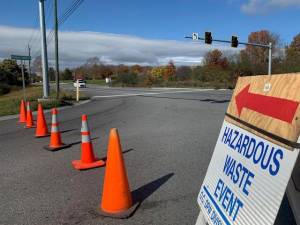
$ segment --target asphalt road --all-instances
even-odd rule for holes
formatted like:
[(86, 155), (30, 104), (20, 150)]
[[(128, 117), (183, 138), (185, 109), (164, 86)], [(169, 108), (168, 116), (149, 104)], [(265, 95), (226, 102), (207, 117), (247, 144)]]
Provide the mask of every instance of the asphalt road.
[[(232, 93), (226, 90), (214, 90), (160, 89), (102, 88), (92, 84), (89, 88), (82, 90), (87, 94), (95, 97), (92, 102), (60, 111), (59, 116), (63, 142), (73, 144), (71, 148), (55, 152), (48, 152), (42, 148), (48, 144), (49, 138), (37, 139), (33, 138), (34, 130), (25, 129), (14, 119), (0, 122), (0, 224), (64, 224), (135, 225), (139, 224), (156, 225), (194, 225), (199, 211), (196, 200), (198, 192), (205, 175), (224, 116), (227, 105)], [(105, 168), (100, 168), (80, 172), (72, 168), (71, 161), (80, 157), (80, 138), (81, 116), (84, 113), (88, 114), (95, 152), (100, 158), (106, 155), (107, 142), (110, 129), (114, 127), (119, 129), (130, 185), (133, 192), (134, 201), (142, 202), (134, 216), (127, 220), (118, 220), (103, 217), (97, 214), (101, 199), (103, 177)], [(285, 199), (280, 210), (280, 219), (276, 220), (276, 225), (295, 225), (287, 200)], [(46, 114), (48, 123), (51, 123), (50, 114)], [(67, 84), (64, 88), (72, 88)]]

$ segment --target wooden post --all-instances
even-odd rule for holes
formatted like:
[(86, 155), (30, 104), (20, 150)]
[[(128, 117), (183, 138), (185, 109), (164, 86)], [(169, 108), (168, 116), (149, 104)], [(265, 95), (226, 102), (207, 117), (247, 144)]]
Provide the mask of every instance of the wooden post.
[(76, 82), (77, 86), (76, 84), (76, 101), (79, 102), (79, 83), (77, 78)]

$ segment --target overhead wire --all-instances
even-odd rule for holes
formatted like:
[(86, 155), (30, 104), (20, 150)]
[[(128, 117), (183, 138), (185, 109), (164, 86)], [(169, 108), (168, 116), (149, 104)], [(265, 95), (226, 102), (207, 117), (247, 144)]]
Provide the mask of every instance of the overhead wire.
[[(60, 26), (64, 24), (67, 20), (78, 8), (83, 2), (85, 0), (74, 0), (73, 4), (67, 9), (65, 11), (60, 17), (59, 15), (58, 22), (58, 26)], [(54, 36), (54, 28), (53, 28), (47, 37), (50, 43), (53, 40)]]
[(30, 36), (28, 41), (27, 44), (28, 46), (32, 46), (33, 44), (31, 43), (35, 43), (37, 37), (39, 33), (38, 31), (39, 23), (39, 16), (38, 12), (36, 12), (34, 20), (34, 21), (33, 25), (34, 23), (33, 29)]
[[(65, 23), (68, 19), (79, 7), (84, 1), (85, 0), (74, 0), (72, 4), (67, 8), (66, 9), (63, 13), (63, 14), (58, 17), (58, 25), (59, 27)], [(49, 32), (47, 36), (47, 45), (50, 45), (53, 40), (55, 32), (54, 31), (54, 25), (53, 27)], [(38, 55), (41, 50), (40, 48), (35, 54), (35, 57), (38, 56)]]

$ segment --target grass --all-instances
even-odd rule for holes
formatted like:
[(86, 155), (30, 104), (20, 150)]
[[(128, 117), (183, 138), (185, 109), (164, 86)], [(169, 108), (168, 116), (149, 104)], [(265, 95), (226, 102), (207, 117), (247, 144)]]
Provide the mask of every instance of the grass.
[[(5, 95), (0, 96), (0, 116), (16, 114), (19, 113), (19, 108), (21, 99), (23, 99), (23, 91), (21, 90), (15, 90)], [(61, 91), (59, 100), (55, 99), (56, 93), (52, 91), (50, 96), (50, 100), (46, 102), (42, 102), (43, 107), (44, 109), (48, 109), (54, 107), (58, 107), (68, 105), (72, 105), (75, 101), (76, 99), (75, 92), (69, 91)], [(34, 112), (37, 108), (38, 102), (38, 98), (41, 98), (42, 94), (42, 86), (32, 86), (26, 88), (26, 93), (27, 101), (30, 101), (31, 108)], [(89, 98), (81, 93), (80, 100), (85, 100)]]

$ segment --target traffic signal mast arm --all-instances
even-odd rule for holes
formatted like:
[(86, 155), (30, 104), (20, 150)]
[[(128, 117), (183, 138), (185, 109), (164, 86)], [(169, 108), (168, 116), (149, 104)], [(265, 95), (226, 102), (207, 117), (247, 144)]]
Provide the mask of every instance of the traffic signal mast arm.
[[(260, 47), (266, 48), (270, 48), (270, 43), (269, 45), (263, 44), (254, 43), (242, 42), (238, 42), (238, 44), (245, 45)], [(232, 43), (231, 41), (223, 40), (216, 39), (212, 39), (213, 42), (226, 43)], [(205, 38), (199, 37), (198, 36), (198, 40), (202, 40), (205, 41)], [(194, 39), (190, 36), (185, 36), (185, 38), (190, 39)]]
[(232, 41), (214, 39), (213, 40), (211, 32), (205, 32), (205, 38), (199, 37), (198, 33), (192, 33), (192, 36), (186, 36), (185, 38), (191, 39), (194, 40), (204, 40), (206, 44), (210, 44), (213, 42), (226, 43), (230, 43), (231, 45), (231, 47), (237, 48), (239, 44), (248, 46), (252, 46), (264, 48), (268, 48), (269, 52), (268, 72), (269, 75), (271, 75), (272, 59), (272, 45), (271, 41), (267, 46), (267, 44), (251, 43), (243, 42), (239, 42), (237, 36), (232, 36)]

